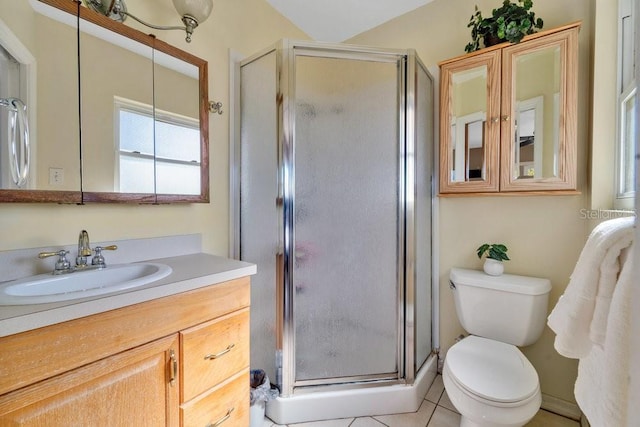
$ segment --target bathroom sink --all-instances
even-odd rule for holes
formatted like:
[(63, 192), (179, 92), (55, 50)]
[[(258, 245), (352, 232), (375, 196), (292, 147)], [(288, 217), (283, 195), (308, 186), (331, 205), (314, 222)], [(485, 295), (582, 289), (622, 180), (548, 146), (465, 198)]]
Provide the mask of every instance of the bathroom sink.
[(142, 286), (168, 276), (172, 270), (169, 266), (157, 263), (134, 263), (130, 264), (111, 265), (103, 269), (87, 270), (78, 270), (72, 273), (59, 275), (43, 274), (6, 282), (0, 284), (0, 305), (20, 305), (49, 303), (76, 299), (113, 293)]

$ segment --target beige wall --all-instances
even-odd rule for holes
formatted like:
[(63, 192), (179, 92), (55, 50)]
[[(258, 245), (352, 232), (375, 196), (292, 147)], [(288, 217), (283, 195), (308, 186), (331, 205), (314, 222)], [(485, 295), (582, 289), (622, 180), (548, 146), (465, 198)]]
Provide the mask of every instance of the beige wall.
[[(582, 19), (583, 24), (579, 38), (580, 47), (579, 78), (578, 154), (579, 188), (584, 195), (571, 196), (439, 198), (440, 233), (440, 345), (444, 354), (463, 330), (457, 319), (448, 283), (448, 274), (451, 267), (481, 268), (481, 264), (473, 251), (483, 242), (502, 242), (507, 243), (512, 260), (506, 264), (506, 271), (510, 273), (546, 277), (552, 281), (553, 288), (550, 299), (550, 310), (563, 292), (587, 236), (587, 221), (580, 218), (580, 209), (586, 207), (586, 181), (589, 128), (590, 58), (590, 44), (593, 22), (591, 7), (592, 1), (576, 0), (535, 0), (534, 11), (545, 20), (545, 28), (551, 28)], [(497, 1), (483, 0), (472, 3), (466, 0), (435, 0), (429, 4), (348, 41), (358, 44), (393, 47), (414, 47), (425, 64), (437, 73), (437, 62), (465, 53), (463, 48), (470, 38), (470, 31), (466, 26), (475, 3), (484, 11), (490, 12)], [(547, 327), (542, 337), (536, 344), (523, 349), (539, 373), (543, 393), (569, 401), (574, 401), (573, 388), (577, 367), (576, 362), (559, 356), (553, 348), (553, 334)]]
[(617, 61), (617, 51), (615, 47), (617, 43), (617, 0), (594, 0), (595, 15), (594, 30), (592, 34), (593, 52), (593, 79), (594, 83), (592, 96), (594, 101), (592, 105), (592, 139), (593, 143), (591, 155), (590, 168), (592, 187), (590, 205), (591, 209), (612, 209), (615, 190), (614, 175), (615, 154), (616, 124), (616, 110), (617, 98), (616, 93), (617, 79), (616, 75)]
[[(202, 233), (204, 250), (215, 254), (226, 255), (228, 250), (228, 159), (229, 115), (210, 115), (210, 160), (211, 204), (157, 206), (121, 205), (87, 205), (83, 206), (48, 204), (0, 204), (0, 251), (41, 246), (72, 244), (81, 229), (88, 229), (92, 241), (102, 241), (195, 233)], [(223, 102), (226, 108), (229, 104), (229, 48), (249, 55), (284, 37), (302, 39), (309, 38), (262, 0), (220, 0), (215, 2), (212, 16), (196, 30), (192, 43), (187, 45), (182, 31), (159, 31), (155, 34), (160, 38), (209, 61), (209, 89), (210, 99)], [(127, 0), (128, 10), (156, 24), (177, 25), (179, 20), (170, 0)], [(26, 19), (32, 19), (27, 1), (10, 2), (9, 12)], [(59, 105), (54, 108), (40, 112), (40, 115), (49, 115), (53, 121), (61, 113)], [(66, 114), (77, 116), (77, 110), (70, 109)], [(143, 27), (145, 33), (152, 31)]]

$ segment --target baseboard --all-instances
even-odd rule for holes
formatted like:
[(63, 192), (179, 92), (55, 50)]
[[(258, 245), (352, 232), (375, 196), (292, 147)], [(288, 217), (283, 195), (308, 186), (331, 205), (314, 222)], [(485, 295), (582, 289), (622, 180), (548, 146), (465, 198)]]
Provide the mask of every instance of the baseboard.
[[(543, 393), (542, 396), (542, 401), (541, 408), (545, 410), (577, 421), (586, 420), (577, 404), (560, 399)], [(586, 426), (582, 423), (582, 427)], [(585, 425), (588, 427), (588, 423)]]

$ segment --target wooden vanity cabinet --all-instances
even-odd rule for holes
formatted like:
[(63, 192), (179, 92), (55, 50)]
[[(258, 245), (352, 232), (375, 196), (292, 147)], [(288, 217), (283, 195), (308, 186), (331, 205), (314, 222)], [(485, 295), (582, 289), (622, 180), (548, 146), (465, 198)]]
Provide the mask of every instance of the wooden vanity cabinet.
[(249, 424), (249, 277), (239, 279), (1, 338), (0, 345), (0, 426), (86, 426), (90, 425), (127, 426), (204, 426), (209, 425), (244, 426)]
[(440, 63), (440, 196), (479, 194), (495, 195), (506, 194), (576, 194), (577, 110), (577, 59), (579, 22), (527, 36), (518, 44), (505, 43), (445, 61)]
[(179, 396), (177, 387), (171, 387), (167, 380), (168, 368), (171, 364), (170, 352), (178, 347), (178, 335), (170, 336), (57, 376), (18, 390), (0, 398), (0, 426), (166, 426), (177, 425), (178, 418), (177, 408)]

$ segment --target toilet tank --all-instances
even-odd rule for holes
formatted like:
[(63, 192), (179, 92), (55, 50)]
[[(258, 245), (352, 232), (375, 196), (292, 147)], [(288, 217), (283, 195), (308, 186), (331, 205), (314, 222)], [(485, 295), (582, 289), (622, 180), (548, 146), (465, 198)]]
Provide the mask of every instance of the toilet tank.
[(535, 342), (540, 336), (544, 328), (547, 316), (548, 298), (551, 287), (550, 281), (546, 279), (506, 274), (499, 276), (490, 276), (481, 271), (456, 268), (452, 268), (450, 274), (451, 288), (453, 292), (457, 316), (464, 329), (471, 334), (519, 346), (526, 346)]

